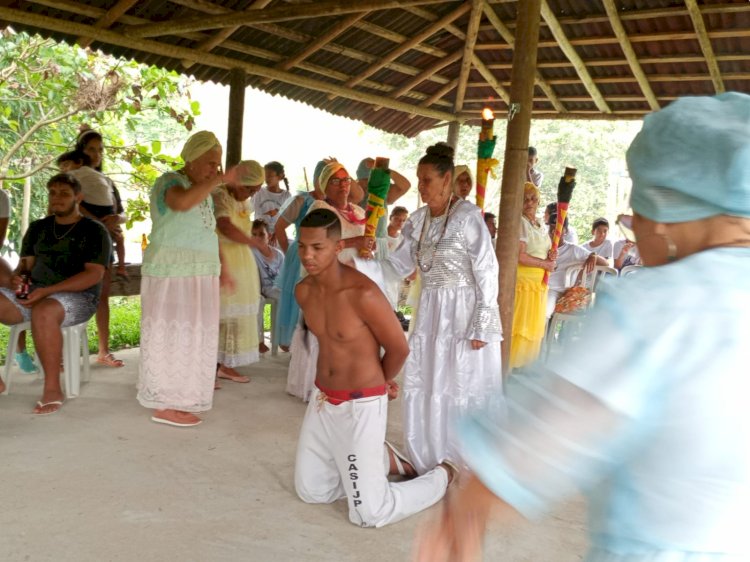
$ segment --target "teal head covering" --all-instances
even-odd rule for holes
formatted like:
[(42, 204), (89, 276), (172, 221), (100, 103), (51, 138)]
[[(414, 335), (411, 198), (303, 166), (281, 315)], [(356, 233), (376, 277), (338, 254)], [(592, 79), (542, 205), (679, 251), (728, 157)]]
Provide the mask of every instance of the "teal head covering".
[(632, 181), (631, 204), (633, 211), (653, 221), (667, 223), (686, 222), (723, 214), (750, 218), (750, 96), (738, 93), (726, 93), (717, 96), (680, 98), (665, 108), (645, 117), (643, 127), (627, 151), (627, 162)]

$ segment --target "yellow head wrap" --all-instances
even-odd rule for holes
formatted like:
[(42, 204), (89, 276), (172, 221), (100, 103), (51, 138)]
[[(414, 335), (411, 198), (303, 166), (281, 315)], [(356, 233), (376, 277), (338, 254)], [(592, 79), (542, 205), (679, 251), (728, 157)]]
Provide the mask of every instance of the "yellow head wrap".
[(239, 177), (239, 184), (247, 186), (259, 186), (263, 184), (265, 180), (265, 172), (263, 167), (259, 162), (252, 160), (246, 160), (240, 162), (238, 165), (242, 168)]
[(540, 194), (540, 192), (536, 185), (531, 182), (526, 182), (524, 185), (524, 195), (525, 195), (530, 192), (531, 192), (537, 195), (537, 198)]
[(454, 189), (457, 185), (457, 181), (460, 176), (465, 172), (469, 177), (470, 181), (473, 187), (474, 182), (472, 174), (468, 165), (456, 165), (454, 169), (453, 183)]
[(192, 162), (207, 152), (217, 147), (221, 148), (221, 144), (217, 138), (212, 132), (206, 131), (200, 131), (190, 136), (183, 147), (181, 155), (185, 163)]
[(325, 165), (320, 175), (319, 182), (319, 188), (321, 192), (325, 194), (327, 187), (328, 182), (335, 173), (344, 168), (344, 166), (338, 162), (334, 161)]

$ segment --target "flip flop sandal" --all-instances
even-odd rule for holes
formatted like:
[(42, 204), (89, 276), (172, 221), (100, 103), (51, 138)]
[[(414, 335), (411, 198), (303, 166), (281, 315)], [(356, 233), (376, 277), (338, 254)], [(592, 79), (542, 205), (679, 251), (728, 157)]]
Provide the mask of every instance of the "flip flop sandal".
[(33, 411), (32, 414), (38, 416), (45, 416), (54, 414), (58, 412), (61, 408), (63, 404), (63, 401), (55, 400), (57, 401), (52, 401), (45, 403), (39, 401), (35, 404), (37, 409), (41, 409), (45, 407), (55, 405), (59, 407), (51, 411), (45, 412), (41, 412)]
[(221, 379), (230, 380), (237, 383), (250, 383), (250, 378), (246, 376), (242, 375), (236, 376), (238, 375), (233, 375), (219, 369), (217, 373), (217, 377)]
[(119, 368), (124, 366), (124, 362), (120, 359), (116, 359), (111, 352), (103, 357), (98, 357), (95, 363), (109, 367), (115, 368)]
[(188, 422), (182, 423), (154, 416), (152, 416), (151, 421), (162, 424), (169, 425), (175, 427), (193, 427), (198, 425), (202, 423), (202, 419), (195, 422)]
[[(399, 475), (409, 478), (416, 476), (416, 469), (406, 456), (402, 453), (393, 445), (387, 441), (385, 441), (385, 446), (389, 449), (393, 456), (394, 462), (397, 471)], [(411, 466), (414, 471), (414, 474), (410, 474), (405, 468), (404, 464)]]

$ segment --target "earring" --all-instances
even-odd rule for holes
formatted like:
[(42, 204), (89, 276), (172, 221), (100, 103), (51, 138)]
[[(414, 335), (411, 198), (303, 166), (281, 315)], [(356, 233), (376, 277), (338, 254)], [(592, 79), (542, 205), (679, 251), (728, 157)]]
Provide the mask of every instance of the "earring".
[(677, 256), (677, 247), (673, 240), (665, 233), (660, 235), (664, 240), (667, 246), (667, 261), (672, 262), (676, 260)]

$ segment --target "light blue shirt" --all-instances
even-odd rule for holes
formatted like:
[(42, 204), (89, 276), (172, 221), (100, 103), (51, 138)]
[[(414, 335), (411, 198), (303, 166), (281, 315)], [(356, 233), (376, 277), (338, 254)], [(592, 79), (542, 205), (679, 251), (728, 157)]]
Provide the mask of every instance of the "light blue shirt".
[(526, 516), (535, 516), (579, 489), (589, 496), (591, 547), (587, 562), (693, 562), (750, 560), (750, 410), (750, 248), (725, 248), (706, 251), (661, 267), (645, 268), (640, 275), (603, 283), (582, 338), (535, 375), (522, 375), (508, 385), (508, 417), (497, 421), (485, 412), (462, 421), (459, 430), (467, 463), (488, 488)]

